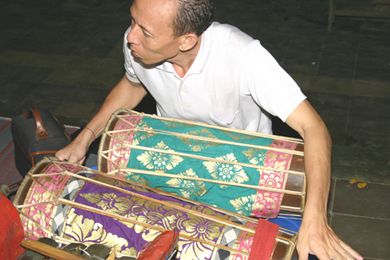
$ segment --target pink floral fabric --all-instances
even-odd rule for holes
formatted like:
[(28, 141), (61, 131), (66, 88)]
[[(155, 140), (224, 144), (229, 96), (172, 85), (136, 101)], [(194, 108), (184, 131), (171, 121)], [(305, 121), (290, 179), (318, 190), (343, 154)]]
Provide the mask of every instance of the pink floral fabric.
[[(259, 186), (269, 188), (282, 189), (284, 191), (288, 175), (285, 170), (289, 170), (293, 155), (288, 153), (269, 150), (266, 155), (264, 162), (264, 166), (265, 166), (276, 170), (262, 170)], [(272, 218), (278, 215), (283, 198), (283, 193), (279, 192), (272, 192), (259, 190), (256, 196), (255, 202), (253, 206), (253, 215), (257, 216), (261, 214), (263, 216)], [(271, 147), (280, 148), (291, 150), (295, 150), (297, 144), (291, 142), (276, 140), (271, 145)]]
[[(25, 231), (25, 237), (29, 239), (37, 239), (40, 237), (44, 237), (50, 235), (36, 225), (33, 221), (39, 223), (39, 225), (47, 230), (51, 230), (51, 224), (53, 216), (54, 216), (56, 207), (54, 199), (58, 197), (62, 192), (70, 177), (61, 175), (53, 175), (55, 176), (37, 178), (32, 184), (25, 198), (24, 205), (36, 204), (33, 206), (22, 209), (21, 221)], [(75, 172), (78, 166), (67, 164), (50, 164), (43, 169), (40, 173), (60, 173), (66, 171)]]
[[(142, 120), (142, 116), (135, 114), (130, 114), (120, 118), (115, 125), (115, 132), (113, 132), (111, 137), (109, 146), (112, 151), (108, 155), (107, 165), (108, 171), (111, 171), (120, 168), (126, 168), (127, 164), (130, 157), (131, 148), (125, 145), (132, 145), (135, 132), (131, 129), (136, 127), (138, 123)], [(123, 130), (129, 130), (127, 131), (121, 131)], [(123, 177), (122, 175), (118, 177)]]

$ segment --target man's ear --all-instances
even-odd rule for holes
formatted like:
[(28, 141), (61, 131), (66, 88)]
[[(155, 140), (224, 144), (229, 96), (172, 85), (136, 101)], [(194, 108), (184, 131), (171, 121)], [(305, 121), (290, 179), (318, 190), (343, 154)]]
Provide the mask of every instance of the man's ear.
[(187, 34), (180, 36), (180, 43), (179, 48), (181, 52), (185, 52), (190, 50), (194, 48), (198, 42), (199, 38), (195, 33), (187, 33)]

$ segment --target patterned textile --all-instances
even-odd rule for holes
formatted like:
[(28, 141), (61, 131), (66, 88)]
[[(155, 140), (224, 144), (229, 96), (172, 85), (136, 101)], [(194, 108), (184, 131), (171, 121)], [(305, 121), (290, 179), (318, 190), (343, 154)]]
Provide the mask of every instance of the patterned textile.
[[(34, 221), (40, 224), (40, 226), (47, 230), (51, 230), (51, 220), (53, 219), (56, 209), (53, 203), (57, 197), (61, 194), (67, 182), (70, 178), (69, 176), (59, 175), (52, 175), (54, 176), (42, 177), (32, 185), (27, 194), (25, 200), (29, 204), (34, 204), (34, 206), (25, 208), (22, 212), (30, 218), (21, 217), (22, 224), (25, 228), (26, 236), (32, 239), (37, 239), (40, 237), (48, 236), (49, 234), (35, 224)], [(60, 167), (56, 165), (52, 164), (46, 167), (43, 171), (45, 173), (50, 173), (54, 174), (63, 172), (67, 170), (71, 172), (76, 172), (79, 168), (79, 166), (71, 165), (66, 164)]]
[[(66, 217), (66, 213), (69, 211), (70, 207), (68, 206), (64, 206), (60, 204), (60, 205), (57, 206), (56, 212), (53, 219), (52, 230), (54, 234), (59, 235), (61, 230), (63, 230), (64, 225)], [(70, 200), (73, 200), (75, 196), (79, 189), (83, 186), (84, 182), (80, 180), (74, 179), (73, 179), (66, 185), (61, 197), (62, 198)]]
[[(42, 236), (51, 236), (50, 232), (46, 233), (42, 231), (41, 227), (66, 240), (86, 244), (102, 244), (115, 248), (120, 255), (136, 257), (162, 230), (177, 230), (180, 234), (178, 259), (247, 259), (250, 253), (255, 234), (230, 225), (223, 222), (233, 222), (245, 228), (255, 229), (255, 225), (215, 211), (204, 205), (197, 205), (130, 185), (123, 181), (119, 181), (90, 172), (87, 180), (67, 175), (67, 171), (84, 175), (85, 169), (81, 170), (77, 167), (63, 163), (58, 165), (49, 165), (42, 168), (41, 173), (53, 173), (53, 176), (44, 176), (34, 179), (24, 203), (25, 205), (38, 204), (22, 209), (22, 218), (27, 239), (36, 239)], [(90, 207), (103, 213), (95, 212), (84, 207)], [(63, 207), (68, 203), (78, 203), (74, 205)], [(180, 206), (185, 209), (178, 209), (170, 205)], [(199, 216), (189, 213), (192, 211), (203, 216)], [(40, 225), (29, 220), (34, 218)], [(36, 216), (43, 217), (40, 222)], [(61, 172), (61, 168), (64, 174), (56, 174)], [(40, 190), (35, 194), (30, 193)]]
[[(270, 138), (259, 137), (227, 130), (172, 121), (130, 113), (121, 117), (115, 124), (108, 147), (111, 149), (108, 155), (108, 170), (112, 171), (118, 168), (125, 168), (148, 171), (149, 175), (132, 172), (122, 172), (122, 177), (190, 199), (248, 216), (276, 217), (280, 209), (283, 193), (258, 190), (252, 188), (227, 185), (231, 183), (284, 190), (288, 174), (280, 171), (288, 170), (292, 159), (292, 155), (266, 148), (278, 148), (295, 149), (296, 144), (291, 142), (274, 140)], [(170, 174), (174, 176), (158, 176), (159, 173)], [(260, 169), (259, 166), (266, 167), (273, 170)], [(204, 179), (215, 181), (214, 183), (204, 181)], [(222, 142), (216, 142), (212, 140), (219, 140)]]
[[(76, 202), (96, 208), (141, 222), (157, 226), (165, 229), (174, 230), (179, 230), (181, 234), (187, 235), (210, 242), (214, 243), (218, 242), (219, 237), (223, 230), (224, 225), (198, 217), (190, 216), (187, 213), (178, 211), (159, 204), (143, 200), (103, 187), (93, 184), (87, 183), (80, 191), (76, 199)], [(69, 214), (64, 233), (65, 237), (76, 239), (83, 243), (101, 243), (114, 246), (107, 241), (115, 242), (119, 252), (133, 255), (143, 249), (148, 242), (152, 241), (160, 232), (143, 227), (139, 225), (117, 221), (109, 217), (103, 216), (79, 209), (74, 209)], [(184, 259), (192, 259), (196, 256), (203, 256), (204, 259), (209, 259), (213, 248), (212, 246), (196, 242), (181, 239), (179, 242), (180, 253), (180, 257)], [(206, 207), (195, 206), (165, 197), (157, 194), (147, 193), (149, 197), (171, 201), (197, 211), (219, 216)]]

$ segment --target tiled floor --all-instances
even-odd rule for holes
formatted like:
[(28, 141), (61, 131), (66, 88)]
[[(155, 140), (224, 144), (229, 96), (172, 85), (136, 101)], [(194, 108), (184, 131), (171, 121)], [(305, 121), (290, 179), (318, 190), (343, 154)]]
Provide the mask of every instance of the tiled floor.
[(348, 180), (338, 179), (334, 179), (333, 186), (333, 202), (330, 206), (330, 222), (332, 226), (336, 231), (340, 237), (349, 242), (350, 245), (364, 255), (366, 259), (389, 259), (390, 256), (388, 247), (389, 243), (390, 219), (389, 203), (387, 199), (390, 197), (390, 185), (381, 183), (370, 183), (366, 188), (362, 189), (357, 188), (356, 185), (351, 185)]
[[(336, 17), (332, 33), (326, 32), (328, 1), (282, 1), (218, 0), (216, 20), (233, 24), (260, 40), (279, 62), (297, 81), (326, 122), (333, 137), (333, 182), (330, 204), (330, 222), (341, 237), (369, 259), (390, 259), (390, 206), (388, 200), (390, 191), (390, 21), (353, 19)], [(39, 0), (35, 1), (20, 0), (8, 1), (0, 0), (0, 116), (11, 117), (34, 105), (48, 108), (67, 124), (82, 125), (92, 116), (110, 88), (123, 73), (121, 43), (123, 33), (129, 23), (128, 13), (129, 1), (64, 0), (60, 1)], [(353, 176), (369, 183), (363, 190), (347, 182)], [(149, 102), (140, 108), (147, 112), (154, 111)], [(344, 0), (344, 6), (353, 6), (356, 1)]]

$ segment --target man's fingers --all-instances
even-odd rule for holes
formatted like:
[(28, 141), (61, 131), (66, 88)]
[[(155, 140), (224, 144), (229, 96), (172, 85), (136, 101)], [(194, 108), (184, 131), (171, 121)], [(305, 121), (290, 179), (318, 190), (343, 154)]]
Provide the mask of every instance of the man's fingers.
[(336, 237), (335, 236), (331, 236), (326, 245), (325, 243), (322, 247), (312, 248), (314, 252), (314, 253), (318, 258), (322, 260), (323, 259), (336, 260), (343, 259), (349, 260), (362, 259), (360, 255), (358, 254), (347, 245)]
[(332, 259), (348, 259), (352, 260), (357, 259), (362, 259), (361, 256), (350, 247), (341, 240), (333, 233), (331, 233), (330, 240), (330, 244), (329, 246), (333, 249), (334, 253), (330, 255)]
[(316, 228), (311, 227), (309, 228), (313, 228), (315, 232), (310, 234), (306, 229), (301, 228), (298, 238), (297, 244), (297, 248), (299, 256), (299, 260), (307, 260), (309, 254), (316, 255), (319, 259), (324, 260), (337, 260), (342, 259), (353, 260), (357, 259), (358, 260), (364, 259), (348, 245), (343, 242), (328, 226), (317, 228), (316, 229), (317, 225), (312, 225)]
[(332, 259), (328, 253), (322, 248), (318, 250), (313, 250), (315, 254), (319, 259), (324, 260), (330, 260)]
[(56, 157), (57, 158), (61, 161), (65, 161), (66, 159), (62, 151), (61, 150), (57, 152), (56, 153), (55, 155)]
[(61, 161), (62, 161), (66, 160), (62, 157), (56, 154), (56, 158), (60, 160)]
[(309, 255), (309, 251), (307, 250), (298, 250), (298, 252), (299, 260), (307, 260)]
[(350, 246), (343, 242), (340, 243), (344, 250), (348, 252), (353, 258), (353, 259), (362, 260), (363, 260), (363, 257), (358, 253), (350, 247)]
[(54, 155), (61, 161), (68, 161), (70, 163), (79, 164), (83, 164), (83, 163), (85, 160), (85, 156), (80, 158), (80, 156), (73, 154), (68, 155), (61, 153), (58, 152)]
[(75, 155), (71, 155), (68, 160), (69, 163), (78, 163), (79, 162), (79, 158), (76, 156)]
[(345, 250), (341, 247), (334, 247), (333, 249), (334, 253), (330, 253), (330, 259), (335, 260), (341, 259), (346, 260), (354, 260), (354, 259), (351, 254), (350, 254)]
[(78, 164), (80, 164), (80, 165), (84, 163), (85, 159), (85, 156), (79, 160)]

